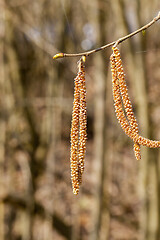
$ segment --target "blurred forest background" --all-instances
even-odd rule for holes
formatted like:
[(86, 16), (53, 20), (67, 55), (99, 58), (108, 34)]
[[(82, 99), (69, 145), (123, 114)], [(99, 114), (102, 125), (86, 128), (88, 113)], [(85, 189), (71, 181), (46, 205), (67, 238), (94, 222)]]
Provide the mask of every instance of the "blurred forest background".
[[(74, 84), (73, 80), (76, 74), (78, 58), (69, 58), (53, 61), (52, 56), (59, 52), (75, 53), (92, 49), (113, 41), (135, 30), (149, 22), (157, 15), (160, 8), (159, 0), (51, 0), (0, 0), (0, 240), (127, 240), (160, 240), (160, 150), (142, 147), (142, 160), (137, 162), (134, 155), (132, 142), (124, 133), (117, 122), (113, 106), (109, 58), (111, 53), (111, 47), (100, 53), (94, 54), (87, 58), (86, 67), (88, 135), (85, 171), (83, 177), (83, 182), (78, 196), (73, 195), (70, 178), (70, 131)], [(160, 139), (160, 22), (157, 22), (143, 34), (141, 33), (122, 43), (120, 47), (130, 95), (140, 127), (140, 134), (151, 139)]]

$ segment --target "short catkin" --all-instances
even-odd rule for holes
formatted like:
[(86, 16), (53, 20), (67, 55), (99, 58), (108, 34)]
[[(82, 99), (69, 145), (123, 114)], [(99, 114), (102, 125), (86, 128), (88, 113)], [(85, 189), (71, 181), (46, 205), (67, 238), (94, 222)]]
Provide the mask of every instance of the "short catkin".
[(84, 67), (85, 57), (82, 57), (79, 62), (78, 65), (78, 72), (77, 76), (74, 81), (75, 82), (74, 93), (73, 109), (72, 113), (71, 134), (71, 148), (70, 152), (71, 152), (70, 156), (71, 176), (72, 183), (73, 193), (77, 195), (79, 192), (79, 187), (82, 181), (82, 174), (84, 170), (84, 162), (86, 147), (86, 141), (87, 135), (86, 131), (87, 127), (86, 106), (86, 95), (85, 78), (85, 74)]

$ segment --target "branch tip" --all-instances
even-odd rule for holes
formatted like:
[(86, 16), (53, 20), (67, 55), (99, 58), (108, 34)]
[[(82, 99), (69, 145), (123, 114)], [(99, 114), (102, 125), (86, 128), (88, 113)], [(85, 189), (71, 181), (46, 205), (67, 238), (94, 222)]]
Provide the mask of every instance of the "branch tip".
[(55, 60), (59, 58), (63, 58), (64, 57), (64, 53), (59, 53), (53, 56), (54, 61)]

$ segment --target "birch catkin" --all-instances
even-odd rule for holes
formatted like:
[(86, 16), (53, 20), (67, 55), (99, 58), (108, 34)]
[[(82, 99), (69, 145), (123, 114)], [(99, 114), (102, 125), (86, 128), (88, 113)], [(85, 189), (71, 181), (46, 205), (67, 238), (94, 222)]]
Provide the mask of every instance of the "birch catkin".
[(79, 82), (80, 88), (80, 114), (79, 118), (80, 126), (79, 146), (79, 159), (81, 174), (83, 173), (84, 169), (84, 161), (86, 149), (86, 145), (87, 131), (86, 133), (87, 128), (87, 124), (86, 109), (86, 93), (85, 78), (85, 74), (83, 62), (86, 59), (82, 59), (81, 68), (81, 72), (82, 74), (80, 78), (80, 84)]
[[(136, 118), (134, 115), (133, 110), (132, 104), (128, 94), (128, 91), (125, 79), (125, 75), (123, 69), (122, 62), (119, 50), (117, 47), (113, 47), (113, 53), (115, 57), (115, 62), (117, 73), (118, 80), (123, 103), (125, 111), (127, 115), (128, 120), (133, 132), (139, 134), (138, 125)], [(136, 159), (139, 160), (141, 159), (140, 149), (140, 145), (138, 143), (134, 143), (134, 151)]]
[(115, 57), (115, 61), (117, 72), (119, 82), (120, 90), (123, 101), (124, 106), (127, 117), (131, 126), (133, 130), (133, 131), (138, 133), (138, 124), (136, 119), (134, 115), (132, 106), (128, 93), (128, 91), (126, 83), (124, 76), (123, 66), (122, 65), (122, 61), (120, 55), (119, 49), (117, 47), (113, 47), (113, 53)]
[(82, 181), (82, 174), (84, 170), (84, 162), (86, 147), (86, 141), (87, 135), (86, 131), (87, 127), (86, 110), (86, 95), (85, 78), (85, 74), (84, 67), (85, 57), (83, 57), (79, 62), (78, 67), (79, 68), (78, 73), (76, 79), (75, 77), (74, 98), (72, 115), (71, 134), (71, 155), (70, 159), (71, 169), (71, 177), (72, 183), (73, 193), (77, 195), (79, 191), (79, 187)]
[(130, 126), (128, 121), (127, 120), (123, 111), (123, 106), (122, 104), (120, 91), (119, 86), (117, 73), (115, 60), (115, 56), (112, 54), (110, 58), (111, 62), (112, 81), (112, 88), (114, 104), (116, 115), (119, 122), (121, 126), (124, 131), (129, 137), (133, 139), (134, 138), (131, 127)]
[[(113, 97), (116, 115), (119, 122), (121, 126), (124, 131), (134, 142), (134, 149), (135, 155), (137, 160), (140, 160), (141, 156), (140, 151), (140, 145), (146, 146), (152, 148), (156, 148), (160, 147), (160, 141), (156, 141), (145, 138), (139, 135), (138, 126), (136, 119), (134, 115), (132, 105), (128, 95), (128, 92), (125, 80), (124, 79), (124, 75), (121, 58), (120, 59), (120, 54), (118, 48), (114, 47), (113, 48), (113, 53), (110, 58), (111, 64), (112, 79), (112, 83)], [(126, 115), (125, 115), (123, 110), (123, 106), (126, 113)]]
[(78, 161), (78, 148), (79, 130), (79, 119), (80, 105), (79, 100), (80, 102), (79, 84), (79, 74), (81, 73), (78, 73), (78, 75), (75, 79), (74, 81), (75, 85), (74, 90), (74, 98), (72, 115), (71, 134), (71, 155), (70, 159), (71, 171), (71, 176), (73, 192), (74, 194), (78, 194), (79, 190), (79, 184)]

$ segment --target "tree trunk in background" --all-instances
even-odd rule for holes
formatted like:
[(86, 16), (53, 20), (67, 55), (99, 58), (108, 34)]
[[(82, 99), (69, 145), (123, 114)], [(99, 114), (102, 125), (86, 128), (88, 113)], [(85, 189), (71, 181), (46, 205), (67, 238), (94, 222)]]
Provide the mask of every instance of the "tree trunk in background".
[[(0, 15), (0, 87), (1, 91), (0, 98), (0, 116), (1, 114), (0, 123), (0, 189), (2, 190), (0, 190), (2, 194), (4, 193), (5, 189), (4, 182), (5, 184), (4, 177), (5, 177), (4, 170), (5, 151), (5, 147), (6, 129), (6, 123), (4, 115), (4, 111), (5, 95), (5, 91), (4, 84), (5, 80), (4, 65), (4, 47), (5, 27), (5, 2), (2, 0), (0, 2), (0, 10), (1, 8)], [(2, 202), (0, 202), (0, 239), (4, 240), (4, 218), (5, 214), (4, 209), (4, 203)]]
[(104, 166), (104, 128), (105, 118), (104, 120), (105, 114), (105, 79), (103, 75), (104, 70), (103, 67), (103, 60), (101, 55), (97, 56), (96, 55), (94, 61), (95, 59), (94, 65), (96, 62), (97, 69), (94, 73), (95, 79), (94, 78), (95, 86), (95, 107), (94, 112), (95, 110), (94, 121), (94, 164), (95, 178), (97, 183), (97, 187), (94, 189), (95, 193), (95, 205), (93, 215), (93, 219), (94, 227), (95, 231), (91, 235), (91, 239), (96, 240), (98, 239), (100, 225), (99, 227), (100, 221), (101, 200), (102, 194), (102, 166)]
[[(158, 225), (159, 227), (160, 225), (160, 151), (158, 155), (158, 160), (156, 166), (157, 164), (156, 171), (157, 175), (156, 173), (157, 179), (156, 178), (157, 185), (158, 199), (158, 214), (157, 212), (158, 216)], [(157, 240), (160, 235), (160, 228), (158, 227), (157, 236)]]
[[(5, 38), (6, 44), (5, 48), (6, 48), (5, 54), (8, 64), (5, 69), (5, 100), (6, 109), (8, 118), (7, 121), (11, 123), (11, 129), (9, 133), (14, 134), (15, 129), (18, 124), (19, 118), (17, 117), (20, 112), (22, 115), (23, 110), (21, 107), (17, 108), (17, 103), (21, 103), (23, 107), (22, 101), (23, 97), (23, 90), (22, 83), (20, 78), (19, 65), (18, 60), (17, 53), (13, 47), (14, 37), (14, 27), (11, 21), (10, 12), (7, 11), (7, 19), (6, 23), (7, 33)], [(28, 177), (28, 188), (26, 192), (23, 192), (23, 197), (28, 200), (28, 206), (27, 211), (23, 211), (17, 210), (14, 221), (9, 223), (14, 226), (17, 231), (18, 235), (21, 235), (22, 240), (32, 240), (32, 219), (33, 219), (31, 215), (33, 198), (32, 183), (33, 178), (30, 174), (30, 169), (28, 170), (29, 167), (28, 162), (24, 160), (24, 164), (22, 164), (22, 169), (25, 171)], [(8, 194), (12, 194), (12, 193), (16, 195), (15, 190), (16, 186), (16, 181), (15, 177), (16, 173), (16, 156), (18, 153), (16, 147), (13, 147), (9, 157), (8, 166), (8, 170), (10, 179), (7, 191)], [(13, 235), (13, 230), (11, 226), (10, 232), (11, 231), (10, 235)], [(24, 165), (26, 169), (23, 169)]]
[[(149, 127), (148, 122), (149, 124), (148, 114), (148, 110), (147, 93), (146, 84), (144, 75), (144, 71), (141, 54), (138, 54), (138, 56), (135, 55), (133, 60), (135, 64), (134, 71), (135, 74), (133, 75), (134, 77), (133, 82), (134, 80), (136, 94), (137, 98), (137, 109), (138, 109), (137, 113), (138, 123), (139, 121), (141, 135), (147, 137), (149, 136)], [(146, 239), (147, 219), (147, 169), (149, 157), (149, 149), (141, 147), (142, 159), (139, 164), (139, 182), (138, 189), (140, 200), (140, 239)]]
[[(156, 239), (157, 237), (159, 227), (158, 218), (158, 207), (157, 174), (156, 170), (158, 158), (157, 152), (150, 149), (146, 149), (148, 150), (143, 151), (142, 160), (140, 166), (139, 173), (141, 177), (140, 178), (139, 190), (143, 205), (143, 211), (141, 212), (140, 225), (140, 230), (142, 237), (140, 234), (140, 239), (149, 240)], [(142, 126), (142, 135), (152, 139), (153, 133), (153, 129), (150, 121), (151, 117), (149, 114), (150, 110), (150, 106), (148, 103), (148, 83), (149, 77), (148, 79), (146, 60), (144, 52), (146, 51), (146, 37), (140, 34), (139, 39), (139, 44), (138, 41), (135, 47), (137, 52), (142, 51), (138, 54), (134, 54), (135, 64), (135, 69), (139, 76), (135, 76), (135, 83), (137, 95), (138, 105), (138, 114), (140, 121), (140, 126)], [(143, 23), (143, 17), (146, 17), (145, 10), (143, 13), (143, 8), (145, 3), (139, 1), (139, 6), (136, 13), (138, 21), (138, 25), (141, 26)]]
[[(94, 172), (95, 172), (94, 176), (96, 180), (96, 186), (94, 190), (94, 198), (95, 204), (93, 214), (93, 227), (95, 230), (91, 234), (90, 239), (94, 240), (101, 239), (100, 234), (101, 236), (100, 229), (101, 229), (102, 213), (103, 205), (102, 207), (104, 177), (105, 155), (106, 142), (105, 139), (106, 115), (105, 111), (106, 95), (106, 74), (107, 70), (102, 53), (94, 56), (93, 65), (95, 65), (93, 76), (94, 76), (94, 85), (95, 89), (94, 102), (94, 168)], [(102, 16), (103, 12), (101, 13), (100, 9), (101, 1), (95, 1), (95, 5), (92, 5), (95, 7), (94, 12), (95, 10), (94, 17), (94, 24), (96, 28), (97, 34), (97, 41), (100, 45), (104, 45), (104, 36), (101, 32), (105, 22), (102, 20), (104, 16)]]
[[(105, 240), (108, 239), (109, 235), (109, 223), (110, 219), (109, 206), (109, 193), (108, 189), (109, 185), (109, 173), (111, 164), (110, 159), (110, 154), (109, 143), (111, 140), (111, 135), (109, 129), (108, 120), (110, 111), (106, 110), (110, 108), (107, 104), (107, 88), (108, 82), (110, 79), (108, 76), (108, 70), (110, 73), (110, 53), (108, 52), (103, 52), (105, 53), (101, 53), (102, 57), (102, 64), (99, 60), (98, 66), (104, 74), (103, 76), (102, 74), (103, 84), (101, 87), (102, 97), (101, 95), (102, 101), (102, 110), (101, 110), (103, 115), (102, 122), (102, 136), (101, 136), (103, 141), (102, 148), (102, 160), (100, 185), (99, 208), (99, 214), (97, 217), (98, 224), (97, 233), (97, 239), (101, 240)], [(96, 2), (99, 10), (98, 18), (99, 16), (99, 39), (100, 45), (104, 45), (108, 40), (105, 29), (109, 28), (108, 27), (108, 21), (107, 21), (109, 13), (109, 8), (105, 6), (104, 1), (101, 0)], [(98, 109), (98, 104), (97, 107), (97, 121), (98, 119), (98, 114), (99, 116)], [(97, 84), (99, 84), (99, 79), (96, 80)], [(96, 60), (96, 55), (95, 58)]]

